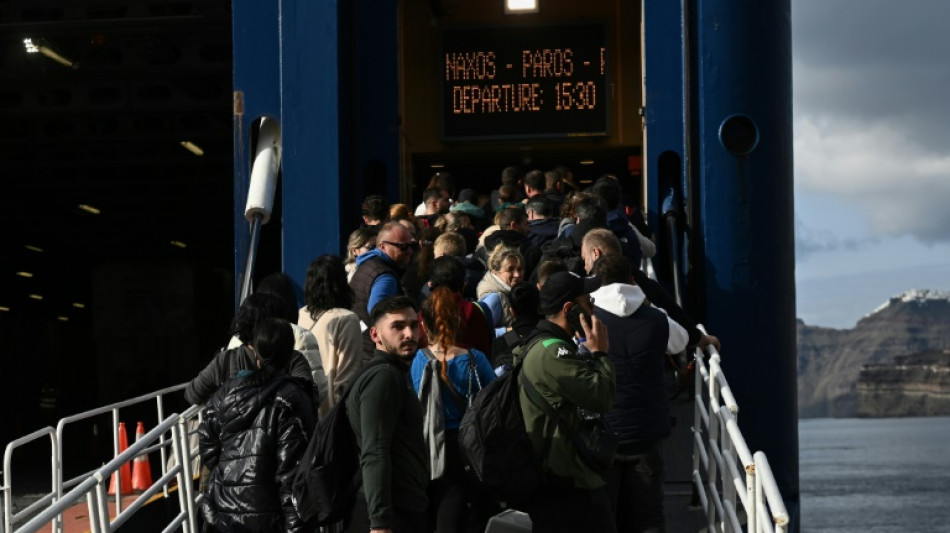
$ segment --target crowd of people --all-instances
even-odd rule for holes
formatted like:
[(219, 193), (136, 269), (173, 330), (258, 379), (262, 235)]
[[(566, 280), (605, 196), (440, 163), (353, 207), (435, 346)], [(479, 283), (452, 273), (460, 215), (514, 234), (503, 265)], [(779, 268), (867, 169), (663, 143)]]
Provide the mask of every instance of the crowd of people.
[[(656, 253), (652, 232), (634, 202), (628, 201), (617, 178), (606, 174), (583, 191), (564, 167), (547, 172), (503, 169), (501, 185), (489, 195), (456, 189), (449, 174), (435, 174), (416, 208), (371, 195), (362, 202), (362, 224), (350, 234), (344, 256), (326, 255), (316, 258), (306, 272), (303, 307), (299, 307), (288, 275), (269, 275), (241, 305), (233, 322), (233, 339), (185, 389), (188, 401), (206, 404), (199, 447), (207, 480), (202, 510), (206, 531), (310, 531), (296, 512), (288, 481), (318, 418), (342, 401), (359, 448), (362, 489), (345, 531), (450, 533), (480, 531), (503, 507), (467, 470), (458, 440), (460, 420), (480, 390), (517, 365), (524, 381), (520, 401), (527, 437), (545, 475), (541, 489), (523, 506), (537, 531), (663, 531), (663, 466), (658, 446), (670, 432), (667, 355), (719, 341), (706, 334), (640, 266)], [(617, 438), (616, 457), (609, 466), (592, 464), (571, 434), (587, 419), (600, 419)]]

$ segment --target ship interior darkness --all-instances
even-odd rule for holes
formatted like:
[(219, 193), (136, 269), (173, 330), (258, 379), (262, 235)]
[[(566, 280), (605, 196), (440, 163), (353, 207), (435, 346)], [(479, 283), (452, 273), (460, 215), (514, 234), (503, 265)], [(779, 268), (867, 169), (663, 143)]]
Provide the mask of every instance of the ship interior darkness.
[[(222, 344), (232, 309), (233, 275), (232, 212), (231, 3), (218, 0), (150, 2), (0, 0), (0, 115), (5, 126), (0, 131), (3, 190), (0, 201), (6, 221), (0, 230), (0, 387), (3, 407), (0, 438), (3, 443), (74, 413), (184, 381), (208, 360), (206, 355)], [(149, 361), (149, 372), (102, 372), (132, 358)], [(185, 148), (184, 141), (201, 150), (201, 156)], [(29, 39), (35, 51), (29, 54), (24, 39)]]

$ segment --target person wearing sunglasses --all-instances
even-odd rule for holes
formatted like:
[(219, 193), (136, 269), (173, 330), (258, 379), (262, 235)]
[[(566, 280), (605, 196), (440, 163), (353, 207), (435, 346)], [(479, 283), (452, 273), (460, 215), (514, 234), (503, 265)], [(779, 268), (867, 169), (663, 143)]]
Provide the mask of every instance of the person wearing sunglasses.
[(407, 228), (397, 222), (388, 222), (381, 227), (377, 236), (375, 248), (356, 257), (356, 270), (350, 282), (355, 297), (352, 311), (361, 319), (364, 336), (364, 353), (368, 358), (374, 352), (375, 346), (368, 334), (369, 317), (374, 306), (382, 299), (389, 296), (403, 295), (404, 291), (400, 280), (414, 253), (420, 247)]

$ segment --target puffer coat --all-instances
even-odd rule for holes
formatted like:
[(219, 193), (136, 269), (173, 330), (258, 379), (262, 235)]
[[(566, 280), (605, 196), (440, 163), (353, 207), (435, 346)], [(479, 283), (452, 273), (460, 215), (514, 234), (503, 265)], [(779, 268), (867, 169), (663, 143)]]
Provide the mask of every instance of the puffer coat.
[(209, 400), (199, 430), (199, 443), (202, 462), (210, 471), (207, 495), (201, 505), (201, 514), (211, 530), (225, 532), (296, 532), (313, 531), (300, 518), (293, 505), (291, 486), (296, 465), (306, 449), (308, 439), (315, 424), (315, 411), (311, 395), (299, 378), (280, 376), (269, 379), (261, 372), (228, 380)]

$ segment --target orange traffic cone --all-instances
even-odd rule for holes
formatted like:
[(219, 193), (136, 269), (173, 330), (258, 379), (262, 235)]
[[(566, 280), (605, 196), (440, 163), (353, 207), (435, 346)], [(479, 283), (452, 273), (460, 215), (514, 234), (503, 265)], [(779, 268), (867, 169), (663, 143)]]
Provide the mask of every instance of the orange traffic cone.
[[(147, 453), (136, 457), (133, 462), (132, 475), (132, 489), (138, 491), (145, 491), (153, 484), (149, 460)], [(136, 442), (145, 435), (144, 423), (140, 421), (137, 425), (136, 432)]]
[[(113, 473), (110, 483), (108, 494), (113, 495), (115, 494), (117, 483), (121, 494), (130, 494), (132, 491), (131, 468), (128, 462), (122, 465), (118, 471)], [(123, 422), (120, 422), (118, 430), (119, 434), (119, 455), (128, 448), (127, 432)], [(117, 480), (117, 473), (119, 476), (119, 480)]]

